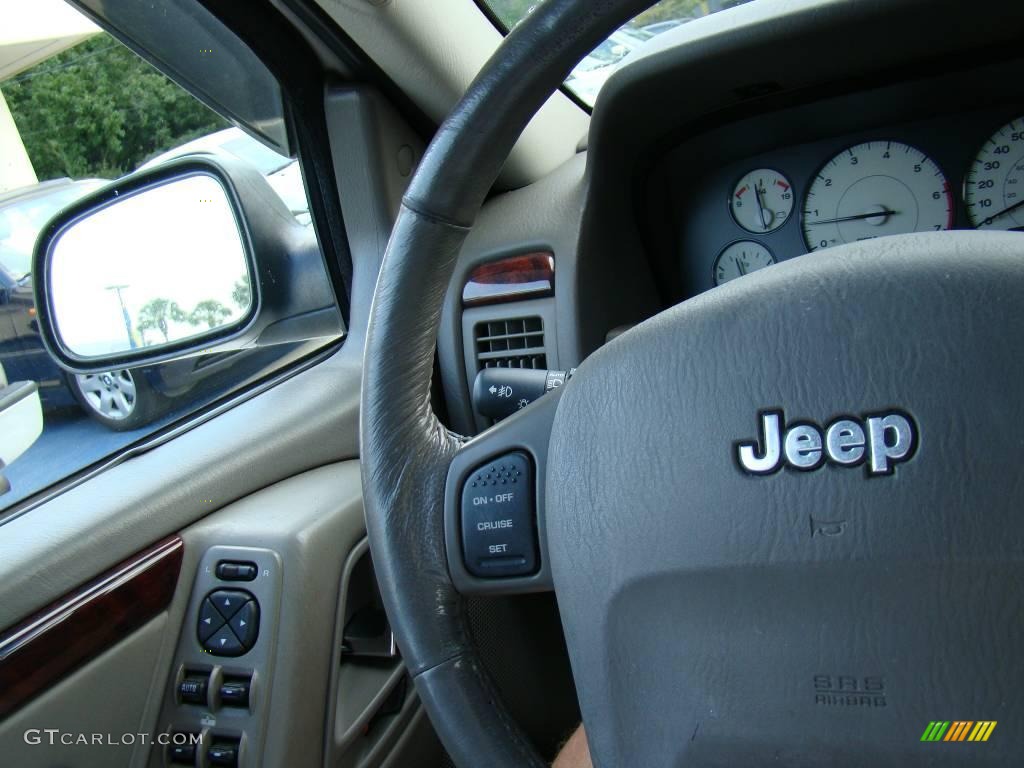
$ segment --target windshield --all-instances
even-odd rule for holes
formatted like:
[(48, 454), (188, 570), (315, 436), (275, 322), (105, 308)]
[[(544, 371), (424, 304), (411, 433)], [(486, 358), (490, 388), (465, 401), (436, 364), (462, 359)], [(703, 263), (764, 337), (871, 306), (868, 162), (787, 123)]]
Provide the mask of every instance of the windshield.
[[(628, 61), (629, 54), (651, 39), (697, 18), (744, 3), (750, 0), (662, 0), (615, 32), (579, 63), (565, 83), (566, 87), (588, 106), (593, 106), (600, 89), (610, 76)], [(540, 0), (482, 0), (506, 33), (540, 5)]]
[(105, 183), (99, 180), (95, 181), (69, 182), (50, 191), (28, 191), (25, 197), (16, 197), (9, 203), (0, 203), (0, 262), (15, 279), (30, 273), (32, 253), (38, 233), (57, 211)]

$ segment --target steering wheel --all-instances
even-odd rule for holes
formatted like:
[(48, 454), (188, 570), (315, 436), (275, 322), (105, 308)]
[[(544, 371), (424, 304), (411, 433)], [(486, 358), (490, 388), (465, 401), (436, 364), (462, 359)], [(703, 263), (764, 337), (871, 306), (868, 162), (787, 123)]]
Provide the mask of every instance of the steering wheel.
[[(461, 245), (512, 146), (532, 115), (586, 53), (650, 3), (642, 0), (547, 0), (504, 41), (435, 137), (410, 184), (379, 276), (366, 343), (361, 414), (361, 454), (368, 536), (387, 611), (418, 692), (446, 748), (458, 765), (515, 768), (545, 765), (502, 704), (474, 646), (460, 589), (466, 573), (451, 516), (471, 461), (521, 451), (532, 465), (539, 563), (556, 592), (593, 758), (596, 766), (813, 765), (1003, 764), (1021, 753), (1024, 523), (1020, 458), (1024, 437), (1024, 333), (1022, 238), (1012, 233), (949, 232), (878, 239), (792, 259), (686, 301), (625, 333), (590, 356), (567, 385), (471, 441), (445, 430), (430, 408), (430, 382), (442, 304)], [(1003, 721), (992, 739), (937, 746), (930, 737)]]

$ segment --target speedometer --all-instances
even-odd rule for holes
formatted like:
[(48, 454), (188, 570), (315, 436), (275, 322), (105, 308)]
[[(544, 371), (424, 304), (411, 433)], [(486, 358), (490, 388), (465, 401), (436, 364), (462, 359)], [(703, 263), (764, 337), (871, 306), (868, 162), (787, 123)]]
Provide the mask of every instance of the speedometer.
[(967, 175), (964, 185), (964, 200), (972, 225), (978, 229), (1015, 229), (1024, 226), (1024, 119), (1017, 119), (1004, 126), (991, 137), (979, 151)]
[(833, 158), (821, 169), (808, 190), (803, 209), (803, 230), (808, 249), (813, 250), (888, 235), (948, 229), (953, 225), (953, 200), (949, 185), (942, 172), (928, 156), (911, 146), (897, 141), (871, 141), (851, 147)]

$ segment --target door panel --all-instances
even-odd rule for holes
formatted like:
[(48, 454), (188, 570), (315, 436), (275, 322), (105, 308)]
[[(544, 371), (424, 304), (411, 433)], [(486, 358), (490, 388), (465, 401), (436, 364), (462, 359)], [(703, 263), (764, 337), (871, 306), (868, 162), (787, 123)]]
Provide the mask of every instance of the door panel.
[(201, 519), (225, 505), (273, 483), (315, 467), (357, 456), (360, 344), (347, 343), (336, 354), (195, 427), (91, 477), (85, 482), (5, 522), (0, 529), (0, 627), (9, 627), (139, 551)]
[[(213, 546), (254, 547), (274, 551), (282, 564), (277, 619), (260, 627), (271, 660), (259, 676), (268, 686), (256, 727), (262, 728), (262, 755), (246, 754), (243, 768), (259, 765), (291, 768), (438, 767), (440, 748), (410, 685), (403, 701), (379, 700), (393, 706), (384, 713), (368, 711), (346, 695), (348, 683), (373, 681), (353, 669), (344, 669), (341, 651), (347, 593), (342, 591), (343, 569), (365, 539), (358, 467), (358, 404), (366, 320), (394, 211), (408, 178), (391, 161), (399, 149), (422, 148), (380, 96), (362, 87), (347, 87), (329, 96), (329, 124), (341, 197), (353, 203), (344, 218), (352, 255), (350, 334), (344, 344), (192, 423), (177, 427), (109, 465), (101, 466), (6, 516), (0, 526), (0, 633), (154, 543), (176, 535), (185, 542), (179, 580), (168, 608), (0, 721), (0, 763), (22, 766), (146, 766), (160, 764), (161, 755), (144, 745), (47, 747), (24, 743), (25, 728), (60, 728), (63, 732), (144, 733), (151, 737), (202, 712), (181, 706), (174, 694), (182, 643), (196, 636), (194, 584), (203, 555)], [(339, 712), (353, 712), (370, 735), (387, 732), (387, 738), (368, 739)], [(247, 658), (240, 655), (229, 662), (242, 667)], [(211, 657), (210, 667), (229, 665)], [(218, 729), (223, 716), (213, 711)]]
[[(151, 686), (161, 678), (155, 670), (171, 629), (165, 612), (154, 619), (0, 722), (0, 750), (4, 764), (21, 768), (49, 768), (62, 765), (78, 768), (113, 768), (131, 765), (133, 754), (148, 751), (134, 743), (145, 730), (143, 715)], [(62, 744), (63, 734), (110, 734), (109, 743), (91, 744)], [(60, 734), (46, 734), (43, 729), (57, 729)]]
[[(54, 745), (25, 743), (26, 729), (58, 728), (68, 734), (146, 734), (151, 740), (164, 733), (189, 731), (204, 734), (204, 745), (218, 737), (240, 737), (247, 747), (240, 766), (320, 766), (325, 764), (325, 724), (344, 691), (337, 687), (344, 623), (343, 574), (366, 549), (358, 462), (350, 461), (327, 465), (286, 479), (227, 506), (180, 532), (181, 567), (172, 602), (162, 613), (0, 722), (0, 751), (18, 756), (17, 765), (53, 765), (55, 760), (77, 765), (164, 766), (164, 747), (137, 744), (108, 746)], [(265, 609), (253, 650), (231, 658), (198, 652), (197, 609), (211, 586), (259, 595)], [(199, 667), (216, 681), (225, 673), (246, 673), (253, 679), (251, 706), (244, 712), (209, 697), (203, 706), (181, 702), (177, 688), (184, 669)], [(250, 582), (219, 582), (210, 573), (226, 546), (233, 552), (269, 552), (280, 568), (262, 588), (258, 578)], [(366, 763), (336, 752), (332, 742), (329, 765), (377, 765), (389, 755), (382, 742), (354, 743), (352, 756), (373, 758)], [(419, 704), (410, 688), (394, 709), (392, 745), (410, 723), (418, 722)], [(431, 737), (420, 732), (417, 759), (402, 765), (424, 765), (423, 756), (431, 753)], [(164, 552), (178, 539), (161, 543)]]
[(141, 552), (0, 635), (0, 719), (17, 709), (79, 666), (118, 642), (168, 607), (179, 579), (183, 545), (181, 538), (174, 536), (164, 540)]
[[(323, 736), (338, 591), (345, 555), (364, 538), (359, 464), (347, 462), (316, 469), (279, 483), (227, 507), (183, 532), (186, 556), (172, 612), (181, 630), (162, 665), (166, 671), (161, 682), (151, 693), (151, 731), (202, 729), (201, 721), (214, 719), (213, 733), (238, 734), (254, 726), (263, 732), (246, 734), (249, 744), (263, 743), (263, 762), (248, 761), (249, 765), (319, 765), (322, 758)], [(252, 652), (236, 657), (202, 656), (196, 639), (197, 607), (204, 594), (192, 594), (202, 559), (211, 547), (253, 547), (275, 553), (280, 564), (277, 621), (269, 604), (260, 622), (259, 635)], [(214, 667), (254, 673), (254, 705), (244, 727), (229, 707), (215, 709), (178, 704), (173, 685), (183, 664), (204, 664)], [(259, 588), (242, 582), (220, 586), (248, 591), (262, 597)], [(159, 755), (152, 754), (149, 765), (160, 765)]]

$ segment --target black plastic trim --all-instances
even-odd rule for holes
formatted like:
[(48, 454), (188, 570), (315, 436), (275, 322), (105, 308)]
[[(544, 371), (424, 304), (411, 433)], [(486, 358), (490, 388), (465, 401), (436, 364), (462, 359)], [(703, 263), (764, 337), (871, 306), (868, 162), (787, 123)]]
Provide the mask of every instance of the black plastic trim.
[(339, 27), (319, 4), (303, 0), (278, 0), (279, 4), (295, 15), (310, 33), (331, 50), (350, 71), (350, 78), (374, 86), (397, 111), (425, 144), (430, 141), (437, 129), (437, 123), (426, 114), (365, 52), (358, 44)]
[[(294, 22), (270, 4), (238, 4), (228, 0), (198, 0), (214, 15), (246, 42), (278, 79), (285, 99), (286, 121), (295, 135), (297, 152), (306, 186), (313, 223), (319, 239), (329, 274), (334, 284), (340, 310), (346, 325), (350, 324), (350, 301), (353, 267), (344, 217), (344, 207), (338, 192), (325, 113), (325, 93), (340, 76), (329, 71), (304, 37), (297, 30)], [(373, 62), (318, 6), (301, 0), (281, 0), (281, 4), (290, 12), (345, 65), (353, 69), (349, 76), (375, 85), (397, 108), (419, 134), (429, 140), (437, 127)]]

